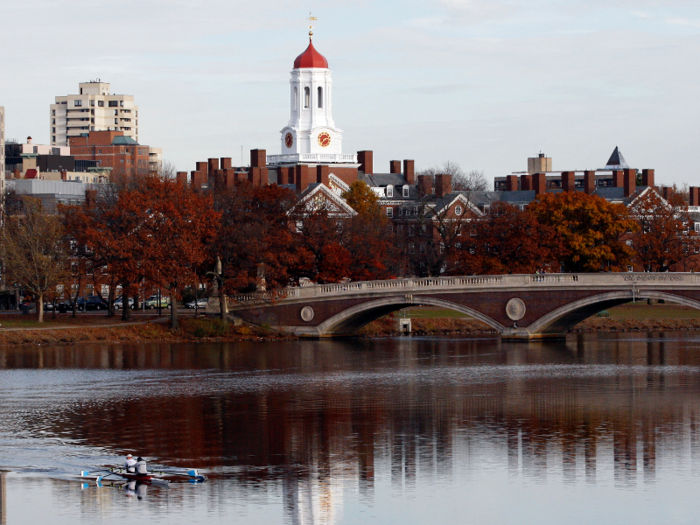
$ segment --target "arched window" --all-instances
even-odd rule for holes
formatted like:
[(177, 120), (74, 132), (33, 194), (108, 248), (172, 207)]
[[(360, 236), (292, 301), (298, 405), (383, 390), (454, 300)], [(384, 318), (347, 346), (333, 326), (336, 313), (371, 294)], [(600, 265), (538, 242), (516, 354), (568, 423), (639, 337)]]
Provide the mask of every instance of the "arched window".
[(323, 108), (323, 91), (322, 87), (319, 86), (317, 90), (318, 94), (318, 108)]
[(294, 91), (294, 110), (297, 110), (298, 108), (298, 90), (295, 86)]
[(310, 104), (310, 88), (305, 86), (304, 91), (304, 106), (305, 108), (309, 108)]

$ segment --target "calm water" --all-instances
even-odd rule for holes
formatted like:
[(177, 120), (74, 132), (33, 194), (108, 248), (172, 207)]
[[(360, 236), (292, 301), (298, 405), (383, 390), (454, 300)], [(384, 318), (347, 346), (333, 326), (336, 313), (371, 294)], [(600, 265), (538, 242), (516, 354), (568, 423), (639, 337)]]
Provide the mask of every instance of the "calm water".
[[(109, 345), (0, 349), (0, 467), (10, 472), (1, 477), (0, 521), (9, 524), (129, 523), (346, 524), (482, 524), (699, 523), (700, 508), (700, 334), (574, 335), (564, 342), (503, 344), (494, 339), (431, 339), (409, 338), (368, 341), (185, 345)], [(149, 487), (139, 500), (114, 487), (81, 486), (79, 470), (121, 463), (126, 452), (144, 455), (153, 463), (203, 468), (211, 480), (201, 485), (178, 484), (166, 489)]]

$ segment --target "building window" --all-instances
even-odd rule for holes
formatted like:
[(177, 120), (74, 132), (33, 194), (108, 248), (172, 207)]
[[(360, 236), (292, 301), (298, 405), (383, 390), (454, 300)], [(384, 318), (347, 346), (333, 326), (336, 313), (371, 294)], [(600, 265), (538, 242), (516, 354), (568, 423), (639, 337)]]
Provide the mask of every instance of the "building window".
[(296, 221), (296, 231), (298, 232), (302, 232), (303, 230), (303, 221)]
[(409, 252), (410, 254), (414, 254), (415, 252), (415, 245), (412, 243), (410, 243), (409, 246)]
[(304, 90), (304, 108), (309, 108), (310, 106), (310, 91), (309, 87), (305, 87)]
[(122, 99), (120, 102), (120, 107), (123, 107), (124, 106), (124, 102)]
[(403, 196), (404, 198), (408, 198), (409, 196), (409, 188), (407, 185), (403, 187)]
[(81, 107), (82, 105), (82, 100), (74, 100), (74, 107)]
[(54, 110), (52, 110), (52, 116), (55, 116), (56, 115), (56, 111)]
[(420, 252), (421, 254), (425, 254), (426, 250), (426, 248), (424, 244), (421, 244), (420, 247)]
[(459, 242), (455, 244), (455, 248), (459, 250), (460, 248), (461, 250), (461, 242), (460, 244)]
[(294, 91), (294, 110), (297, 110), (298, 108), (298, 90), (295, 86)]
[(408, 229), (408, 235), (410, 236), (414, 236), (415, 234), (415, 227), (412, 225), (410, 225)]
[(94, 100), (90, 100), (90, 106), (93, 107), (95, 106), (95, 102)]
[(387, 215), (387, 217), (392, 218), (393, 216), (393, 208), (391, 207), (387, 207), (386, 211)]
[(105, 101), (102, 100), (98, 101), (98, 107), (104, 107), (104, 102)]
[(403, 226), (404, 225), (401, 224), (397, 225), (397, 233), (398, 235), (402, 235), (403, 233)]
[(110, 100), (112, 101), (108, 101), (108, 107), (118, 107), (118, 101), (114, 100)]
[(116, 118), (115, 117), (114, 122), (115, 125), (118, 124), (118, 119)]
[(463, 212), (463, 208), (460, 206), (456, 206), (455, 209), (455, 213), (457, 216), (461, 216), (462, 212)]
[(387, 229), (388, 234), (393, 234), (393, 224), (391, 223), (389, 223)]
[(386, 189), (386, 196), (389, 198), (393, 198), (393, 186), (387, 186)]
[(323, 108), (323, 91), (322, 87), (318, 87), (317, 91), (318, 97), (318, 108)]

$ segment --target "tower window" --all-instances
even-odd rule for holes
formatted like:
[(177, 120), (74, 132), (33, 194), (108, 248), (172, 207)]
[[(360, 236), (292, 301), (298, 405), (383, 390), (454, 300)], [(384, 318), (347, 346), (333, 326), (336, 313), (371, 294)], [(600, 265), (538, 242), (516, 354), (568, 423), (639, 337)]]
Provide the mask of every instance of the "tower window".
[(297, 110), (298, 108), (298, 91), (296, 87), (294, 89), (294, 109)]
[(323, 91), (322, 87), (318, 87), (318, 108), (323, 108)]
[(304, 107), (309, 109), (310, 105), (310, 91), (309, 87), (305, 87), (304, 90)]

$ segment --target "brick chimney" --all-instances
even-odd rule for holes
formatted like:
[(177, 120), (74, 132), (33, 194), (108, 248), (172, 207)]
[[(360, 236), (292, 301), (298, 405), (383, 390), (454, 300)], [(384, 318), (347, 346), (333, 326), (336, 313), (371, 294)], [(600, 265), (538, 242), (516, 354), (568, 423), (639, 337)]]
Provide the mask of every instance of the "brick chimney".
[(517, 175), (508, 175), (506, 178), (506, 191), (517, 191), (518, 189), (518, 179)]
[(613, 170), (613, 186), (616, 187), (624, 187), (624, 180), (623, 171), (621, 170)]
[(196, 171), (206, 174), (208, 173), (208, 163), (206, 162), (196, 162)]
[(358, 162), (360, 165), (359, 170), (367, 174), (373, 174), (373, 151), (369, 150), (364, 150), (362, 151), (358, 151), (357, 155), (358, 157)]
[(531, 174), (532, 180), (532, 186), (536, 193), (538, 195), (546, 193), (547, 182), (546, 181), (546, 173), (537, 173), (532, 175)]
[(623, 172), (624, 190), (624, 194), (626, 198), (633, 194), (636, 190), (636, 176), (637, 174), (635, 169), (625, 169)]
[(185, 186), (187, 185), (187, 172), (177, 172), (176, 177), (177, 182), (182, 185)]
[(521, 191), (530, 191), (533, 189), (533, 185), (532, 176), (530, 175), (521, 175), (520, 178), (520, 187)]
[(254, 168), (266, 168), (266, 149), (254, 149), (250, 151), (250, 166)]
[(232, 167), (232, 158), (230, 158), (224, 157), (220, 159), (220, 167), (222, 170), (225, 169), (231, 169)]
[(395, 174), (400, 174), (401, 172), (401, 161), (397, 160), (391, 160), (390, 163), (390, 173)]
[(690, 187), (689, 190), (689, 206), (700, 206), (700, 188), (698, 187)]
[(642, 172), (642, 186), (653, 187), (655, 183), (655, 169), (644, 169)]
[[(671, 197), (673, 193), (673, 189), (674, 188), (665, 186), (661, 188), (661, 193), (663, 198), (668, 201)], [(691, 201), (692, 199), (692, 191), (690, 191), (691, 197)], [(692, 190), (692, 188), (689, 189)]]
[(419, 175), (416, 177), (417, 181), (417, 185), (420, 195), (428, 195), (433, 193), (432, 187), (433, 181), (433, 177), (426, 175)]
[(219, 167), (219, 159), (217, 158), (209, 158), (207, 162), (208, 168), (207, 173), (210, 178), (214, 176), (217, 169), (218, 171)]
[(452, 192), (452, 175), (446, 174), (435, 174), (435, 196), (439, 198)]
[(575, 191), (575, 172), (571, 171), (566, 171), (561, 173), (562, 189), (566, 192), (571, 192)]
[(406, 180), (407, 184), (411, 185), (415, 184), (415, 160), (403, 160), (403, 173)]
[(589, 194), (593, 194), (595, 191), (595, 171), (589, 170), (584, 171), (584, 189), (585, 193)]
[(90, 209), (94, 209), (96, 205), (97, 195), (97, 191), (95, 190), (86, 190), (85, 195), (85, 203), (87, 208)]

